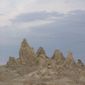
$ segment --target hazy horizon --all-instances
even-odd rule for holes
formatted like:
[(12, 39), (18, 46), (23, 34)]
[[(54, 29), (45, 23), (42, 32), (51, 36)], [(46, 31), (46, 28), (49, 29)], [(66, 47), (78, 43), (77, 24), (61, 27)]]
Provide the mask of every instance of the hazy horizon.
[(0, 64), (2, 64), (6, 63), (9, 57), (9, 56), (18, 57), (18, 52), (20, 47), (21, 41), (24, 39), (22, 38), (26, 38), (29, 44), (36, 50), (40, 47), (42, 46), (46, 51), (46, 53), (51, 57), (55, 49), (60, 49), (64, 54), (66, 56), (68, 50), (71, 50), (73, 53), (76, 59), (80, 58), (81, 60), (85, 61), (85, 37), (84, 39), (85, 33), (85, 1), (83, 0), (43, 0), (0, 0)]

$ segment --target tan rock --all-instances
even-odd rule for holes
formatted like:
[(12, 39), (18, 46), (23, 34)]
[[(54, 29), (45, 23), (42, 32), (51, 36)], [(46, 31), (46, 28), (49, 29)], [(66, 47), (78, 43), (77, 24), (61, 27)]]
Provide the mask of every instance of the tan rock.
[(13, 57), (9, 57), (9, 59), (7, 63), (8, 66), (13, 66), (17, 65), (17, 62), (15, 58)]
[(47, 56), (45, 51), (41, 46), (36, 53), (37, 57), (36, 60), (37, 58), (37, 63), (41, 65), (45, 65), (47, 62), (48, 57)]
[(30, 63), (30, 64), (34, 62), (34, 59), (35, 55), (32, 47), (30, 47), (26, 40), (27, 39), (24, 39), (21, 44), (20, 51), (19, 50), (19, 55), (20, 63), (23, 64)]
[(52, 57), (53, 60), (56, 60), (57, 65), (58, 64), (62, 64), (63, 63), (65, 59), (62, 52), (58, 49), (56, 49)]
[(43, 55), (47, 57), (45, 50), (41, 47), (37, 50), (36, 55), (38, 56)]
[(67, 57), (65, 61), (65, 64), (70, 65), (75, 64), (74, 58), (72, 52), (68, 52)]
[(80, 66), (84, 66), (83, 62), (79, 59), (77, 61), (77, 65)]
[[(81, 60), (79, 58), (78, 60), (76, 64), (75, 65), (74, 57), (72, 53), (73, 52), (68, 52), (67, 58), (65, 59), (62, 52), (59, 50), (58, 49), (56, 50), (55, 51), (52, 57), (53, 58), (48, 58), (46, 54), (44, 49), (41, 46), (38, 50), (36, 54), (35, 56), (35, 54), (32, 48), (33, 47), (30, 47), (25, 38), (21, 44), (19, 55), (19, 58), (15, 59), (14, 57), (10, 57), (8, 62), (6, 63), (11, 67), (8, 67), (5, 65), (0, 66), (0, 85), (85, 85), (85, 67), (81, 67), (83, 64)], [(79, 65), (80, 67), (78, 67)], [(23, 64), (25, 65), (22, 65)], [(29, 65), (30, 64), (32, 65)]]

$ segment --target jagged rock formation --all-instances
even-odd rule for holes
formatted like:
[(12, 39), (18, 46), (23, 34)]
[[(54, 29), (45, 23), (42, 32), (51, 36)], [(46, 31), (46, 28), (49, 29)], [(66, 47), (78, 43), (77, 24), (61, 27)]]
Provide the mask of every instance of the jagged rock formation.
[(52, 57), (52, 58), (47, 57), (47, 55), (45, 51), (41, 46), (36, 53), (36, 55), (32, 47), (27, 43), (26, 39), (24, 39), (21, 44), (21, 46), (19, 52), (19, 57), (15, 59), (14, 57), (9, 57), (9, 60), (6, 65), (2, 66), (0, 66), (0, 85), (85, 85), (85, 66), (83, 62), (82, 62), (79, 58), (77, 62), (75, 62), (72, 52), (68, 52), (68, 54), (66, 58), (64, 57), (63, 53), (59, 50), (58, 49), (56, 50), (55, 51)]
[(52, 58), (53, 59), (56, 61), (56, 64), (60, 64), (64, 63), (65, 58), (64, 57), (62, 52), (58, 49), (56, 50), (55, 51), (53, 55)]
[(39, 65), (43, 66), (41, 65), (45, 66), (47, 62), (48, 57), (47, 56), (45, 50), (41, 47), (37, 50), (36, 55), (36, 63), (38, 63), (38, 65)]
[(26, 39), (24, 39), (21, 44), (19, 52), (19, 58), (15, 59), (14, 57), (9, 57), (9, 62), (8, 60), (7, 65), (12, 66), (13, 65), (17, 65), (30, 64), (34, 64), (35, 58), (35, 54), (33, 48), (31, 47), (30, 46), (27, 42)]
[(21, 45), (19, 53), (19, 60), (21, 64), (23, 64), (30, 63), (28, 64), (34, 63), (34, 61), (35, 57), (34, 59), (35, 55), (33, 50), (34, 49), (30, 47), (26, 40), (27, 39), (24, 39), (21, 44)]
[(38, 57), (42, 55), (45, 55), (43, 56), (47, 57), (45, 50), (41, 47), (37, 50), (36, 54)]

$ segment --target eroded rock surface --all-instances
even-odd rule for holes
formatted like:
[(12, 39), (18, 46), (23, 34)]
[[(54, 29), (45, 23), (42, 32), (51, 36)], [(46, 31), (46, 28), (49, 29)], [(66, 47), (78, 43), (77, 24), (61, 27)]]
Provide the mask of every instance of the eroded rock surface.
[(36, 55), (36, 63), (41, 66), (46, 66), (48, 58), (44, 49), (44, 48), (41, 47), (37, 50)]
[(72, 53), (73, 52), (68, 52), (65, 62), (66, 65), (74, 65), (75, 63), (74, 57)]
[(32, 47), (29, 47), (31, 46), (27, 43), (26, 39), (24, 39), (21, 44), (20, 51), (19, 52), (19, 56), (20, 62), (21, 64), (25, 64), (30, 63), (28, 64), (34, 63), (34, 61), (35, 57), (34, 59), (35, 55)]
[(19, 52), (19, 56), (18, 58), (10, 57), (9, 58), (9, 59), (6, 65), (2, 66), (0, 66), (0, 85), (85, 85), (85, 66), (83, 62), (79, 59), (78, 60), (77, 62), (76, 62), (72, 53), (73, 52), (69, 52), (66, 58), (64, 57), (63, 53), (59, 50), (58, 49), (56, 50), (55, 51), (52, 57), (52, 58), (47, 57), (47, 55), (45, 51), (41, 46), (36, 53), (36, 55), (32, 47), (27, 43), (26, 39), (24, 39), (21, 44)]
[(63, 53), (58, 49), (56, 50), (55, 51), (53, 55), (52, 58), (53, 59), (56, 61), (56, 64), (63, 64), (65, 60)]

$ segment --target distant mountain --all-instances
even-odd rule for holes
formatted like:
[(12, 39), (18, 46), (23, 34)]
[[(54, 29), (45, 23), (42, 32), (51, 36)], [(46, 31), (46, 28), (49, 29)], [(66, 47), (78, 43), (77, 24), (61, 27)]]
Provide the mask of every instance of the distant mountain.
[(73, 56), (72, 52), (68, 52), (68, 53), (67, 57), (64, 57), (63, 53), (58, 49), (55, 50), (53, 55), (50, 59), (47, 55), (43, 47), (40, 47), (37, 51), (37, 52), (34, 51), (32, 47), (28, 44), (26, 39), (24, 39), (21, 43), (21, 44), (19, 52), (19, 57), (15, 59), (15, 57), (9, 57), (9, 59), (6, 65), (0, 66), (0, 85), (85, 85), (85, 66), (81, 60), (79, 58), (77, 62), (76, 62)]

